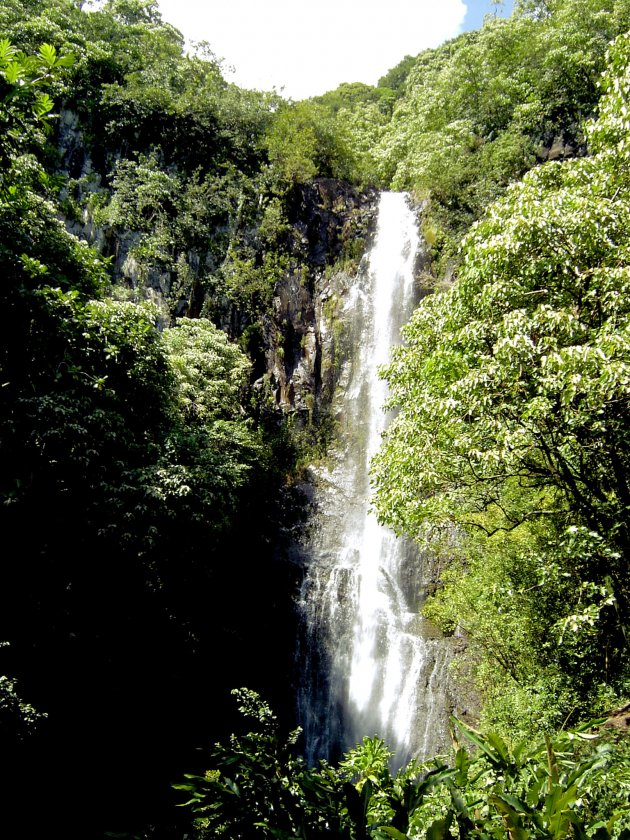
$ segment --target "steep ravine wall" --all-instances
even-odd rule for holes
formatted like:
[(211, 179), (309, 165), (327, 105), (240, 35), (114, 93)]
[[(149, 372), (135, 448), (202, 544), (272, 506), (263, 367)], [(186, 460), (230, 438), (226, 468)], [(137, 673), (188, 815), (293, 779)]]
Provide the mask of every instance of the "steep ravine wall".
[(194, 317), (206, 313), (236, 341), (254, 326), (258, 337), (248, 348), (253, 364), (253, 386), (262, 404), (300, 427), (316, 422), (333, 398), (345, 336), (335, 319), (374, 230), (378, 194), (374, 189), (361, 190), (334, 179), (322, 178), (292, 188), (284, 200), (288, 230), (282, 247), (288, 266), (276, 282), (270, 304), (256, 312), (244, 310), (207, 282), (219, 270), (228, 248), (238, 251), (240, 243), (258, 250), (257, 258), (265, 257), (255, 226), (236, 217), (208, 232), (206, 248), (190, 248), (172, 259), (185, 267), (188, 283), (183, 285), (177, 272), (166, 269), (158, 262), (140, 267), (134, 253), (144, 234), (97, 221), (90, 207), (100, 202), (89, 202), (90, 197), (108, 198), (111, 187), (108, 182), (119, 158), (113, 149), (104, 160), (102, 150), (94, 153), (75, 113), (66, 109), (61, 113), (57, 132), (62, 173), (72, 180), (67, 205), (72, 208), (65, 220), (70, 232), (93, 245), (110, 260), (113, 279), (136, 300), (148, 300), (156, 304), (163, 327), (182, 315)]
[[(143, 236), (137, 231), (97, 223), (83, 199), (89, 194), (108, 196), (107, 171), (111, 173), (116, 157), (95, 163), (76, 116), (68, 111), (61, 114), (59, 140), (63, 170), (84, 195), (75, 195), (75, 207), (83, 208), (68, 217), (66, 223), (71, 232), (94, 245), (111, 260), (113, 279), (135, 299), (155, 302), (163, 326), (182, 315), (208, 314), (235, 340), (240, 340), (255, 326), (257, 341), (246, 345), (253, 362), (252, 387), (260, 406), (293, 429), (317, 428), (334, 410), (336, 393), (345, 389), (344, 372), (356, 350), (357, 337), (343, 317), (361, 262), (375, 235), (378, 193), (370, 189), (362, 191), (346, 183), (323, 177), (293, 188), (284, 202), (288, 231), (282, 247), (289, 256), (283, 273), (276, 281), (269, 304), (255, 312), (245, 310), (203, 280), (221, 268), (221, 248), (214, 247), (212, 236), (223, 243), (256, 243), (257, 249), (263, 247), (250, 218), (244, 230), (238, 217), (209, 233), (207, 247), (190, 249), (176, 256), (192, 279), (189, 288), (181, 289), (177, 274), (158, 265), (139, 268), (133, 252)], [(276, 550), (289, 575), (288, 587), (300, 581), (306, 562), (306, 533), (288, 526), (286, 534), (280, 535)], [(307, 481), (294, 487), (292, 504), (302, 506), (308, 528), (316, 511), (316, 475), (306, 470)], [(416, 565), (407, 569), (409, 591), (425, 592), (436, 584), (439, 574), (428, 551), (419, 581)], [(427, 291), (430, 272), (427, 254), (420, 248), (415, 269), (418, 298)], [(453, 640), (454, 648), (465, 642)]]
[(330, 405), (340, 368), (339, 360), (343, 350), (344, 336), (336, 317), (362, 255), (374, 229), (377, 196), (374, 191), (360, 192), (346, 184), (329, 179), (318, 179), (300, 189), (292, 211), (291, 222), (296, 251), (301, 254), (301, 265), (282, 279), (276, 286), (271, 313), (262, 316), (266, 369), (263, 379), (273, 405), (299, 425), (317, 421), (320, 412)]

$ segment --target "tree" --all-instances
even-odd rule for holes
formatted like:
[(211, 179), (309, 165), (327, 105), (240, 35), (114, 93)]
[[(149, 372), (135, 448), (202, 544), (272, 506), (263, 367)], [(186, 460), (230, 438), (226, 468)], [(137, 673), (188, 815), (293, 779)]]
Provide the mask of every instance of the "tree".
[(593, 115), (599, 97), (597, 81), (604, 66), (606, 48), (610, 40), (630, 27), (630, 4), (625, 0), (560, 0), (552, 3), (519, 3), (510, 19), (488, 16), (479, 32), (466, 33), (439, 48), (421, 53), (408, 73), (404, 95), (398, 98), (390, 124), (382, 133), (375, 152), (381, 177), (389, 179), (394, 188), (411, 190), (422, 199), (431, 199), (427, 211), (437, 232), (430, 243), (442, 269), (458, 259), (457, 244), (472, 223), (516, 179), (549, 154), (571, 156), (584, 150), (583, 121)]
[[(546, 522), (550, 559), (572, 530), (581, 535), (571, 557), (565, 554), (560, 568), (577, 577), (572, 595), (563, 604), (569, 614), (581, 614), (583, 627), (590, 609), (597, 620), (600, 657), (595, 671), (604, 683), (619, 676), (626, 669), (623, 653), (630, 610), (627, 564), (630, 553), (628, 475), (630, 471), (630, 309), (629, 305), (630, 203), (627, 157), (630, 125), (627, 114), (630, 47), (625, 35), (612, 48), (599, 119), (589, 130), (593, 155), (585, 159), (543, 165), (509, 188), (504, 199), (493, 205), (464, 241), (462, 266), (454, 286), (423, 301), (405, 330), (407, 346), (395, 351), (393, 363), (384, 371), (391, 388), (390, 407), (400, 410), (388, 431), (374, 471), (379, 515), (397, 529), (421, 538), (432, 528), (457, 526), (493, 533), (516, 528), (529, 521)], [(562, 619), (556, 604), (554, 621)]]
[[(93, 835), (120, 822), (133, 823), (143, 809), (160, 798), (159, 787), (200, 726), (220, 726), (206, 715), (210, 680), (216, 692), (232, 660), (240, 667), (252, 646), (234, 640), (247, 622), (226, 597), (238, 584), (245, 613), (255, 614), (244, 566), (263, 554), (256, 542), (269, 509), (256, 498), (255, 482), (264, 472), (267, 490), (273, 481), (264, 446), (245, 414), (243, 386), (249, 363), (209, 322), (185, 322), (161, 335), (155, 306), (111, 299), (106, 260), (66, 230), (57, 198), (61, 179), (48, 174), (47, 122), (53, 106), (49, 83), (70, 64), (62, 52), (44, 45), (33, 55), (22, 54), (4, 40), (0, 45), (0, 267), (3, 279), (0, 298), (7, 320), (0, 339), (0, 524), (6, 540), (0, 572), (0, 672), (12, 675), (0, 681), (2, 784), (7, 799), (6, 820), (24, 817), (28, 795), (21, 781), (34, 765), (48, 779), (29, 818), (32, 832), (59, 821), (68, 837)], [(208, 240), (199, 230), (209, 184), (192, 181), (183, 198), (172, 185), (182, 183), (143, 159), (128, 173), (131, 186), (121, 197), (119, 211), (144, 217), (156, 195), (165, 221), (180, 200), (179, 224), (194, 242)], [(70, 773), (91, 763), (95, 797), (70, 805), (61, 788)], [(120, 755), (146, 769), (147, 777), (111, 794)], [(263, 562), (255, 584), (255, 599), (264, 605), (266, 586), (276, 589), (271, 570)], [(228, 547), (245, 560), (224, 568)], [(158, 747), (154, 737), (158, 727), (164, 732)], [(257, 632), (266, 620), (256, 612)]]
[(278, 170), (282, 178), (289, 183), (303, 183), (319, 175), (340, 178), (348, 177), (351, 170), (352, 157), (342, 125), (336, 123), (332, 112), (313, 101), (305, 101), (287, 104), (279, 109), (267, 133), (266, 144), (271, 162)]

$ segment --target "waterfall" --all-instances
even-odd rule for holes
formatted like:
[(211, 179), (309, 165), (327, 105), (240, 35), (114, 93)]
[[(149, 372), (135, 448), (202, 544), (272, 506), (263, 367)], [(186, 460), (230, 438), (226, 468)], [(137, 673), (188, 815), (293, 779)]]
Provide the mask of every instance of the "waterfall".
[(340, 394), (333, 407), (339, 428), (338, 440), (327, 468), (312, 468), (316, 490), (316, 506), (307, 553), (306, 571), (299, 604), (304, 626), (299, 655), (301, 672), (297, 714), (304, 730), (306, 759), (312, 764), (319, 758), (333, 759), (368, 736), (381, 736), (395, 753), (394, 766), (399, 766), (413, 757), (425, 757), (444, 747), (446, 739), (445, 671), (448, 657), (446, 644), (430, 631), (418, 612), (427, 581), (424, 558), (415, 545), (380, 526), (370, 508), (369, 462), (378, 448), (387, 419), (382, 410), (387, 394), (386, 383), (378, 377), (378, 368), (388, 361), (391, 346), (400, 341), (400, 326), (409, 318), (415, 302), (414, 268), (420, 243), (416, 220), (404, 193), (381, 194), (375, 240), (347, 296), (342, 317), (351, 351), (342, 371)]

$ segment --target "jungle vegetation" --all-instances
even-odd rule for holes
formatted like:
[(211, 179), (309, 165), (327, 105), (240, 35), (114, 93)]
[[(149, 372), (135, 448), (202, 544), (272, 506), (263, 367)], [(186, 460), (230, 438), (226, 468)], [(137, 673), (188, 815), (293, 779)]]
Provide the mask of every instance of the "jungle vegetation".
[[(630, 47), (629, 0), (520, 0), (510, 19), (489, 16), (482, 29), (403, 61), (373, 87), (351, 81), (314, 100), (294, 102), (229, 84), (207, 43), (189, 52), (152, 0), (107, 0), (93, 8), (76, 0), (4, 0), (0, 12), (0, 293), (4, 318), (0, 349), (0, 444), (3, 550), (0, 578), (0, 723), (5, 821), (17, 820), (22, 836), (163, 836), (304, 838), (627, 837), (630, 767), (625, 739), (603, 734), (591, 722), (628, 700), (629, 431)], [(261, 318), (270, 311), (279, 278), (306, 268), (307, 254), (292, 226), (304, 186), (320, 178), (342, 179), (358, 187), (407, 189), (419, 204), (433, 263), (424, 298), (405, 331), (406, 343), (385, 371), (397, 415), (374, 466), (377, 512), (398, 531), (435, 547), (441, 572), (424, 611), (447, 633), (462, 633), (468, 642), (459, 673), (480, 697), (480, 733), (454, 720), (454, 755), (390, 774), (386, 744), (370, 738), (335, 766), (305, 767), (297, 755), (286, 688), (295, 571), (277, 558), (278, 535), (296, 513), (286, 485), (298, 456), (280, 418), (250, 385), (262, 373)], [(245, 683), (239, 703), (255, 728), (224, 741), (236, 725), (227, 691)], [(193, 748), (217, 738), (226, 744), (199, 756)], [(259, 690), (280, 708), (281, 724), (258, 695)]]

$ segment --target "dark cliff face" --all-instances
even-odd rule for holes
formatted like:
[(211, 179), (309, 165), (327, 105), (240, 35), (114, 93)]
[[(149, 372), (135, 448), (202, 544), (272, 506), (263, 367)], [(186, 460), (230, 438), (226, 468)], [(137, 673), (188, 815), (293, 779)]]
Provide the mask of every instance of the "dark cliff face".
[(375, 191), (360, 192), (346, 184), (329, 179), (319, 179), (298, 190), (292, 209), (292, 232), (294, 252), (302, 262), (276, 285), (271, 312), (263, 317), (266, 370), (256, 385), (268, 389), (273, 404), (284, 413), (291, 413), (300, 423), (311, 422), (319, 410), (330, 401), (335, 387), (340, 338), (335, 326), (337, 310), (370, 240), (375, 226), (377, 195)]
[[(168, 260), (140, 261), (137, 256), (148, 233), (103, 221), (92, 209), (109, 200), (118, 157), (114, 149), (106, 157), (92, 150), (75, 113), (63, 110), (57, 133), (62, 171), (69, 178), (67, 227), (72, 233), (96, 246), (110, 261), (114, 281), (134, 299), (152, 301), (157, 307), (159, 324), (168, 325), (175, 317), (204, 315), (211, 318), (246, 349), (252, 360), (254, 389), (263, 410), (291, 416), (298, 426), (313, 423), (330, 400), (335, 387), (340, 337), (334, 318), (373, 233), (376, 215), (377, 190), (361, 190), (346, 183), (323, 177), (306, 184), (294, 186), (282, 198), (285, 229), (281, 240), (270, 244), (260, 234), (261, 213), (243, 211), (244, 193), (229, 213), (205, 231), (205, 242), (188, 246), (176, 245)], [(277, 253), (282, 253), (283, 266), (265, 300), (244, 303), (227, 296), (220, 280), (223, 265), (233, 257), (251, 259), (254, 274), (263, 272), (266, 258)], [(261, 195), (250, 204), (264, 203)]]

